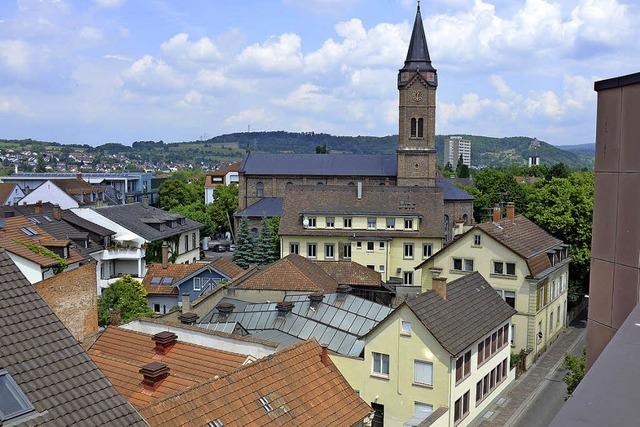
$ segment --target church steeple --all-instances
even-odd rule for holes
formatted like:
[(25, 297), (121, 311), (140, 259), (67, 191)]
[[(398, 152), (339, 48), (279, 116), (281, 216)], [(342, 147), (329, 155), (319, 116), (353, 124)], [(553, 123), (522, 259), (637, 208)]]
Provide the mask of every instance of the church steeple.
[(417, 10), (409, 46), (403, 70), (411, 70), (432, 71), (434, 70), (430, 58), (420, 10), (420, 5), (418, 1)]

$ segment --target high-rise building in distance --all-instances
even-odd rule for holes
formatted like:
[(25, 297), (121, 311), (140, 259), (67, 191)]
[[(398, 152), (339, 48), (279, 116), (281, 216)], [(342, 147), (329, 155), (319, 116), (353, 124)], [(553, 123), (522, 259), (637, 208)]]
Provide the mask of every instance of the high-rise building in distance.
[(450, 163), (454, 169), (457, 165), (458, 161), (461, 155), (465, 165), (469, 167), (471, 166), (471, 141), (465, 139), (461, 136), (451, 136), (445, 141), (444, 148), (444, 163)]

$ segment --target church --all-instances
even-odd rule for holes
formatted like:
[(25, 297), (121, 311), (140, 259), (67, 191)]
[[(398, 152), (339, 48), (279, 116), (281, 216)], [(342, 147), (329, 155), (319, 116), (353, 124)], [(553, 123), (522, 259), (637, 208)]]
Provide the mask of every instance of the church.
[(235, 218), (248, 218), (253, 231), (257, 231), (261, 217), (280, 217), (281, 257), (294, 253), (320, 261), (351, 260), (380, 272), (383, 280), (410, 286), (420, 285), (419, 271), (414, 271), (415, 266), (439, 250), (473, 222), (473, 197), (440, 176), (436, 164), (435, 132), (436, 96), (439, 75), (431, 62), (419, 7), (418, 8), (404, 66), (398, 71), (399, 110), (398, 147), (395, 155), (307, 154), (272, 154), (248, 152), (239, 168), (239, 208)]

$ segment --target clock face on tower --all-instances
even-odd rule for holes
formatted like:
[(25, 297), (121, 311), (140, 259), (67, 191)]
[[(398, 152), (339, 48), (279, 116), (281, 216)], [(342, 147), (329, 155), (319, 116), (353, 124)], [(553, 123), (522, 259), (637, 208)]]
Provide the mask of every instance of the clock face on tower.
[(423, 98), (423, 94), (422, 91), (418, 90), (416, 90), (413, 95), (414, 100), (417, 102), (421, 102)]

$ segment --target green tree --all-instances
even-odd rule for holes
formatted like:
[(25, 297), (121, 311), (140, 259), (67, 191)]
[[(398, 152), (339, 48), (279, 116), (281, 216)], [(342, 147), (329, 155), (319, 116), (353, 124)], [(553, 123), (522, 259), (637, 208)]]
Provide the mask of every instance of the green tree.
[(326, 144), (321, 144), (323, 145), (317, 145), (315, 148), (316, 155), (317, 154), (328, 154), (329, 152), (329, 151)]
[(46, 163), (44, 158), (41, 154), (39, 155), (38, 155), (36, 164), (35, 168), (35, 172), (46, 172)]
[(122, 322), (125, 323), (140, 317), (152, 315), (152, 310), (148, 307), (146, 295), (145, 291), (141, 283), (126, 275), (105, 289), (98, 301), (98, 313), (100, 326), (104, 326), (108, 324), (111, 310), (118, 309), (120, 312)]
[(280, 242), (279, 233), (280, 217), (273, 217), (269, 219), (269, 226), (271, 227), (272, 233), (273, 239), (272, 237), (271, 248), (272, 254), (271, 256), (274, 261), (278, 260), (280, 257)]
[(571, 172), (564, 163), (561, 162), (554, 165), (547, 169), (545, 175), (546, 179), (559, 178), (568, 178)]
[(464, 156), (460, 155), (456, 168), (456, 176), (460, 178), (469, 178), (469, 168), (468, 166), (464, 164), (463, 157)]
[(586, 370), (586, 350), (585, 349), (579, 357), (569, 353), (566, 354), (563, 363), (563, 368), (568, 369), (563, 379), (567, 386), (567, 394), (572, 395), (576, 388), (584, 377)]
[(521, 211), (525, 208), (526, 202), (526, 190), (519, 184), (515, 181), (514, 177), (506, 172), (499, 170), (490, 168), (486, 168), (478, 172), (474, 178), (475, 187), (464, 187), (465, 190), (475, 197), (474, 206), (474, 217), (477, 222), (481, 222), (490, 217), (493, 206), (499, 203), (514, 202), (517, 210)]
[(240, 222), (236, 235), (236, 248), (233, 255), (233, 261), (241, 267), (246, 268), (255, 263), (255, 241), (254, 237), (249, 231), (247, 219), (243, 217)]
[(452, 166), (450, 162), (447, 162), (444, 168), (444, 172), (445, 172), (449, 175), (453, 174), (454, 171), (453, 170)]
[(258, 265), (267, 265), (278, 259), (273, 257), (273, 230), (269, 221), (265, 216), (262, 219), (260, 233), (255, 246), (255, 260)]
[(214, 202), (207, 206), (207, 214), (210, 218), (211, 222), (211, 226), (214, 231), (223, 232), (232, 230), (230, 222), (238, 208), (238, 200), (239, 194), (237, 185), (232, 184), (227, 186), (222, 186), (215, 189), (215, 198)]

